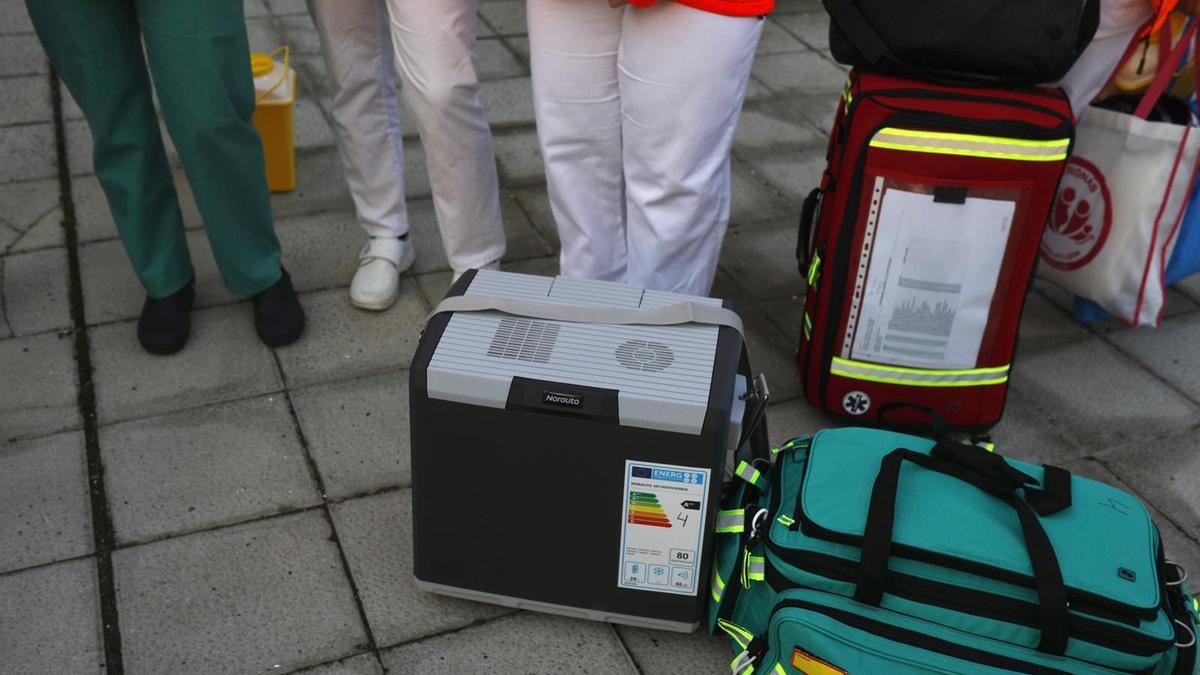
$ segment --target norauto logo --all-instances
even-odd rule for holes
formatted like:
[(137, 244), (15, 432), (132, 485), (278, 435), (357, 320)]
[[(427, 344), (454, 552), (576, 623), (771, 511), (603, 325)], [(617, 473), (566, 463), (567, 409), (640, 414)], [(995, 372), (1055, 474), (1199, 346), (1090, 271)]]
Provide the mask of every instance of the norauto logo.
[(543, 391), (543, 404), (575, 408), (579, 408), (582, 404), (582, 400), (579, 395), (548, 391)]
[(1103, 247), (1111, 227), (1112, 203), (1103, 175), (1095, 165), (1081, 157), (1072, 157), (1067, 164), (1041, 245), (1041, 256), (1050, 266), (1063, 270), (1073, 270), (1085, 266), (1099, 254)]

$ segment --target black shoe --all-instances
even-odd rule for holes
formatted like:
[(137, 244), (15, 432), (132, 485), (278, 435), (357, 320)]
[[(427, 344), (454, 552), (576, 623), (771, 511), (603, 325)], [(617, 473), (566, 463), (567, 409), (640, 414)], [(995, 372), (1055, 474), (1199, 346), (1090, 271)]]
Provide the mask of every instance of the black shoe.
[(164, 298), (155, 298), (147, 297), (137, 326), (137, 336), (140, 343), (147, 352), (158, 355), (169, 355), (177, 352), (185, 346), (190, 332), (190, 323), (189, 314), (194, 302), (194, 279), (188, 282), (183, 288)]
[(305, 315), (296, 295), (288, 273), (284, 270), (279, 281), (267, 289), (257, 294), (253, 298), (255, 325), (257, 333), (263, 343), (270, 347), (281, 347), (295, 342), (302, 335), (305, 325)]

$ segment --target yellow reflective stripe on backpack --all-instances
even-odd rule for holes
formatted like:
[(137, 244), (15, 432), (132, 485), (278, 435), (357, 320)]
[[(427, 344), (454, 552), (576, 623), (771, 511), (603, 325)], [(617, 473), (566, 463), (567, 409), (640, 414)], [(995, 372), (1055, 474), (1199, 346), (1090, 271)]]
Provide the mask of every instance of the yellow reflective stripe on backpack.
[(807, 280), (808, 286), (812, 289), (816, 289), (822, 262), (822, 260), (819, 253), (814, 252), (813, 257), (810, 263), (807, 274)]
[(743, 460), (741, 460), (734, 472), (736, 476), (760, 489), (766, 487), (762, 484), (765, 482), (761, 473), (755, 468)]
[(882, 365), (833, 357), (830, 373), (835, 375), (859, 380), (901, 385), (935, 387), (952, 387), (983, 386), (1005, 383), (1008, 379), (1010, 366), (957, 370), (922, 369)]
[(778, 662), (773, 666), (772, 672), (781, 675), (787, 675), (786, 671), (782, 665)]
[(721, 579), (718, 571), (714, 568), (713, 578), (710, 590), (714, 601), (720, 602), (726, 585), (724, 581)]
[(806, 311), (803, 316), (804, 325), (803, 326), (803, 331), (806, 338), (811, 338), (812, 328), (812, 321), (808, 313)]
[(717, 533), (739, 533), (744, 530), (745, 522), (745, 513), (744, 509), (732, 509), (728, 510), (722, 510), (718, 512), (715, 531)]
[(752, 633), (746, 629), (725, 619), (718, 619), (717, 626), (730, 636), (738, 646), (744, 649), (750, 644), (754, 637)]
[(1070, 144), (1070, 138), (1041, 141), (977, 135), (915, 130), (888, 127), (877, 132), (870, 142), (870, 146), (894, 150), (1027, 161), (1060, 161), (1066, 159)]

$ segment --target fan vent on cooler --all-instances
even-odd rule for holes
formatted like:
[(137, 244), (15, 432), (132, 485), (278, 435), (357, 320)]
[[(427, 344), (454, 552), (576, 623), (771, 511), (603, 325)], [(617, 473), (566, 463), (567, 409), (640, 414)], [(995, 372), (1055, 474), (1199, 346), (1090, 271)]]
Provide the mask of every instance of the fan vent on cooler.
[(664, 370), (674, 362), (674, 355), (671, 349), (666, 345), (658, 342), (642, 340), (630, 340), (621, 344), (616, 350), (615, 355), (618, 362), (626, 368), (647, 372), (656, 372)]
[(506, 317), (502, 319), (490, 344), (487, 355), (496, 358), (548, 364), (561, 327), (556, 324), (519, 318)]

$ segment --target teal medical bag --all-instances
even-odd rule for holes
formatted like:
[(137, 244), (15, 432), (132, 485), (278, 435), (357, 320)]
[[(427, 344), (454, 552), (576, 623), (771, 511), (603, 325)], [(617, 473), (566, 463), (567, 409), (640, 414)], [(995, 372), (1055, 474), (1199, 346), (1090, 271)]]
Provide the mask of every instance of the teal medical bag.
[(1142, 673), (1158, 675), (1196, 673), (1196, 634), (1200, 610), (1184, 586), (1185, 570), (1165, 558), (1160, 535), (1145, 507), (1134, 496), (1105, 484), (1075, 476), (1063, 469), (1008, 460), (981, 447), (869, 429), (849, 428), (822, 431), (811, 439), (796, 439), (736, 470), (743, 483), (728, 496), (717, 522), (717, 558), (711, 583), (710, 630), (724, 630), (734, 643), (734, 673), (827, 675), (875, 673)]

